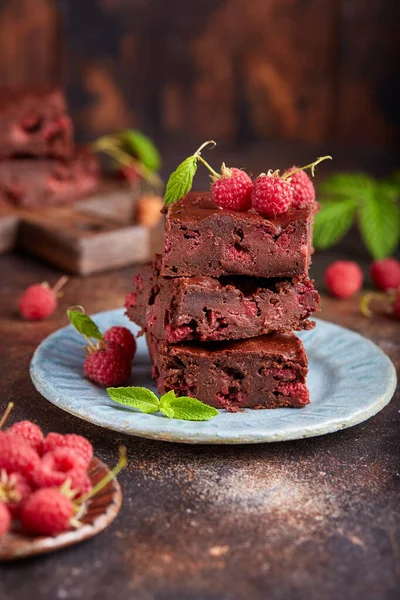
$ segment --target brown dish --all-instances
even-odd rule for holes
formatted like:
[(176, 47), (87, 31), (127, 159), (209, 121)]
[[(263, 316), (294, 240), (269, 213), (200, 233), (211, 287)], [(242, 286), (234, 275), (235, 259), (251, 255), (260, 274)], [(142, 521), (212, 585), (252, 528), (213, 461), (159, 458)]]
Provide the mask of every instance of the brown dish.
[[(116, 517), (121, 507), (122, 499), (122, 493), (118, 481), (114, 479), (89, 501), (86, 513), (81, 520), (82, 524), (80, 528), (71, 530), (56, 536), (38, 536), (28, 535), (24, 532), (15, 530), (0, 539), (0, 561), (9, 561), (49, 553), (69, 546), (91, 538), (107, 528)], [(104, 463), (95, 457), (92, 461), (89, 468), (89, 474), (93, 487), (111, 471)]]

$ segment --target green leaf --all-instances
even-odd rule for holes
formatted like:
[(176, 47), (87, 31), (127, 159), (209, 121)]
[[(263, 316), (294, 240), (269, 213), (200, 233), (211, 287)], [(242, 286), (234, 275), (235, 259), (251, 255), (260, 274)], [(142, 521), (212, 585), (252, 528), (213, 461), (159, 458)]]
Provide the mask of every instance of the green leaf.
[(79, 311), (70, 309), (66, 312), (71, 323), (75, 328), (78, 332), (85, 336), (101, 340), (103, 336), (95, 322), (87, 315)]
[(120, 133), (119, 136), (122, 140), (129, 151), (132, 154), (148, 169), (152, 172), (155, 172), (159, 170), (161, 165), (161, 158), (158, 150), (150, 138), (139, 131), (131, 128)]
[(160, 409), (159, 409), (163, 414), (169, 418), (173, 418), (174, 417), (174, 413), (170, 406), (170, 402), (176, 398), (176, 394), (175, 394), (174, 390), (170, 390), (170, 391), (162, 395), (160, 399)]
[(123, 387), (117, 388), (111, 387), (107, 388), (107, 391), (112, 400), (122, 405), (137, 409), (143, 413), (150, 414), (157, 412), (159, 409), (159, 401), (156, 395), (149, 389), (142, 387), (136, 387), (133, 386), (129, 387)]
[(357, 207), (357, 201), (346, 198), (339, 198), (336, 200), (331, 200), (321, 201), (321, 208), (315, 217), (314, 224), (313, 243), (317, 249), (322, 249), (327, 248), (333, 245), (343, 238), (350, 228), (353, 222)]
[(169, 408), (172, 412), (175, 419), (194, 421), (207, 421), (219, 414), (217, 409), (205, 404), (194, 398), (188, 397), (179, 397), (169, 401)]
[(400, 208), (396, 199), (396, 194), (392, 187), (383, 183), (376, 183), (374, 187), (374, 193), (366, 197), (360, 206), (358, 214), (360, 232), (365, 243), (369, 251), (374, 259), (381, 259), (391, 255), (398, 245), (400, 238)]
[(359, 200), (373, 193), (374, 180), (366, 175), (362, 174), (340, 173), (332, 176), (323, 181), (319, 188), (323, 195), (345, 198), (355, 200)]
[(184, 197), (192, 188), (193, 179), (197, 169), (197, 158), (194, 156), (190, 156), (181, 163), (171, 175), (167, 183), (164, 200), (166, 207)]

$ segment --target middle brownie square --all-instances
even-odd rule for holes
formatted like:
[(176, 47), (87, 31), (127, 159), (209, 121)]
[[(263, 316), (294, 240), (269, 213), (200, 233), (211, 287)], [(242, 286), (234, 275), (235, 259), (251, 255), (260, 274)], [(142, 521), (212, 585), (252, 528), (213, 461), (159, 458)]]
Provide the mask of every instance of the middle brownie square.
[(312, 328), (315, 324), (307, 319), (319, 307), (319, 295), (308, 277), (269, 279), (246, 277), (226, 277), (216, 278), (204, 276), (167, 278), (160, 275), (161, 257), (157, 256), (152, 265), (146, 265), (140, 269), (134, 280), (133, 292), (127, 296), (126, 307), (129, 318), (158, 340), (171, 344), (192, 340), (205, 342), (235, 340), (255, 337), (273, 332), (285, 332)]

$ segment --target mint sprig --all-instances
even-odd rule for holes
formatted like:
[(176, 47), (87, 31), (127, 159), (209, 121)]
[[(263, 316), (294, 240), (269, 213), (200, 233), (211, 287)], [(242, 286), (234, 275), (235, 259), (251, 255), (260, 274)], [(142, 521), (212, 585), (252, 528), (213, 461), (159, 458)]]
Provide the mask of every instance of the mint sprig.
[(176, 397), (175, 392), (172, 390), (162, 395), (160, 399), (150, 390), (146, 388), (129, 386), (117, 388), (111, 387), (106, 389), (111, 399), (119, 404), (136, 409), (143, 413), (152, 414), (159, 411), (169, 418), (173, 418), (181, 420), (198, 421), (206, 421), (218, 415), (218, 411), (214, 408), (209, 406), (194, 398), (188, 397)]
[(151, 139), (140, 131), (135, 129), (128, 129), (123, 131), (117, 135), (122, 141), (125, 148), (131, 154), (137, 158), (147, 169), (153, 173), (157, 172), (161, 166), (161, 159), (159, 151)]
[(334, 175), (324, 181), (320, 188), (322, 193), (321, 209), (315, 218), (314, 233), (314, 244), (317, 249), (322, 249), (330, 247), (342, 239), (356, 221), (365, 245), (374, 259), (380, 259), (392, 255), (400, 240), (400, 207), (397, 200), (400, 195), (400, 186), (396, 184), (396, 180), (376, 180), (364, 174), (343, 173)]
[(202, 144), (195, 153), (187, 158), (181, 163), (178, 166), (175, 171), (171, 174), (167, 183), (164, 199), (165, 206), (168, 206), (184, 197), (191, 189), (193, 184), (193, 180), (197, 170), (197, 164), (199, 160), (205, 165), (214, 177), (218, 178), (221, 176), (208, 165), (201, 155), (201, 151), (207, 146), (211, 144), (213, 148), (217, 144), (211, 140)]
[(70, 309), (66, 312), (71, 323), (78, 332), (87, 338), (94, 338), (99, 340), (103, 340), (103, 336), (95, 322), (87, 315), (79, 310)]

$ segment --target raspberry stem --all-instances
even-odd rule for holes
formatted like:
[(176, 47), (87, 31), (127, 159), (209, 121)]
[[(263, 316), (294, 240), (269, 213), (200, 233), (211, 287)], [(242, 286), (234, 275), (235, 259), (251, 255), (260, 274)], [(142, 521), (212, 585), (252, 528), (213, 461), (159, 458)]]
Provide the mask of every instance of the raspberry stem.
[(116, 466), (99, 482), (86, 494), (76, 500), (74, 504), (78, 506), (84, 504), (88, 500), (95, 495), (102, 489), (111, 481), (116, 478), (119, 473), (127, 464), (126, 447), (120, 445), (119, 452), (119, 460)]
[(7, 407), (3, 415), (0, 420), (0, 431), (1, 429), (5, 423), (14, 406), (14, 402), (10, 402)]
[(68, 281), (68, 276), (62, 276), (52, 289), (53, 293), (57, 296), (59, 296), (59, 293), (62, 288)]
[(196, 150), (196, 151), (193, 156), (197, 159), (212, 173), (213, 177), (217, 178), (217, 179), (221, 178), (221, 175), (216, 172), (203, 158), (201, 155), (201, 151), (206, 147), (211, 144), (213, 149), (216, 145), (216, 141), (210, 140), (205, 142)]
[(332, 160), (331, 156), (327, 155), (327, 156), (317, 158), (317, 160), (307, 165), (302, 167), (296, 168), (293, 170), (288, 171), (283, 174), (281, 178), (286, 179), (301, 171), (308, 169), (310, 169), (313, 177), (315, 176), (315, 167), (320, 163), (325, 160), (329, 159)]
[(389, 292), (385, 294), (377, 292), (371, 292), (367, 293), (361, 298), (360, 305), (360, 310), (363, 315), (369, 318), (373, 316), (374, 311), (369, 308), (371, 300), (376, 300), (389, 301), (389, 304), (384, 312), (388, 314), (392, 313), (391, 303), (396, 297), (397, 292), (395, 290), (393, 293)]

